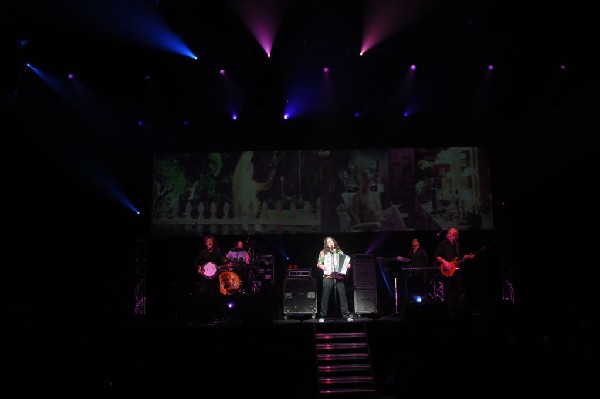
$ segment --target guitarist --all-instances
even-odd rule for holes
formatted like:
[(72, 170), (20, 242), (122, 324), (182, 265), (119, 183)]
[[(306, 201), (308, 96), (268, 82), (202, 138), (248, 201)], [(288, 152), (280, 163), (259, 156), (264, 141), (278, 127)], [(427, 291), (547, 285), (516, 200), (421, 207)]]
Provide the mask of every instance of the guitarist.
[(440, 267), (442, 281), (444, 289), (444, 300), (447, 304), (451, 316), (457, 316), (463, 314), (467, 311), (467, 299), (465, 296), (465, 281), (460, 264), (464, 261), (475, 258), (475, 254), (464, 254), (462, 246), (459, 240), (459, 230), (452, 226), (446, 233), (445, 238), (439, 242), (434, 253), (434, 258)]

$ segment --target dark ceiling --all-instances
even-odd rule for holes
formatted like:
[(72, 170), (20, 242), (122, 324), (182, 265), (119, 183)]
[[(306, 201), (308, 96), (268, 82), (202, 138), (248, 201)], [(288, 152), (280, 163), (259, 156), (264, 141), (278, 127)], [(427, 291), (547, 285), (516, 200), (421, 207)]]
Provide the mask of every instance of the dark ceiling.
[[(189, 132), (204, 129), (208, 123), (227, 122), (234, 106), (241, 117), (236, 125), (278, 127), (285, 105), (295, 101), (303, 104), (300, 133), (317, 120), (320, 134), (354, 127), (354, 112), (360, 112), (367, 126), (373, 126), (385, 133), (403, 132), (403, 139), (392, 145), (437, 144), (452, 128), (455, 139), (486, 144), (532, 115), (553, 114), (587, 88), (592, 70), (580, 48), (589, 41), (588, 25), (584, 23), (579, 10), (573, 11), (563, 5), (531, 10), (510, 2), (429, 0), (425, 1), (222, 1), (210, 2), (185, 0), (141, 1), (57, 1), (26, 0), (6, 2), (7, 48), (16, 59), (10, 81), (2, 94), (17, 105), (28, 103), (24, 89), (37, 83), (34, 75), (23, 68), (25, 61), (62, 78), (71, 71), (92, 95), (110, 103), (127, 125), (141, 120), (166, 130), (173, 141), (188, 146)], [(362, 39), (381, 27), (364, 22), (374, 5), (391, 5), (398, 15), (387, 19), (395, 28), (362, 57), (358, 56)], [(265, 15), (265, 21), (274, 21), (275, 9), (281, 17), (276, 25), (271, 59), (268, 59), (244, 20), (244, 15)], [(174, 33), (200, 58), (195, 61), (151, 47), (165, 26)], [(324, 99), (321, 69), (325, 66), (331, 68), (331, 92)], [(407, 91), (405, 77), (410, 64), (417, 65), (417, 75)], [(159, 23), (150, 23), (139, 15), (142, 8), (158, 16)], [(400, 117), (410, 103), (412, 119)], [(227, 86), (217, 71), (223, 67), (227, 72)], [(235, 136), (238, 141), (246, 135), (244, 130)], [(486, 72), (487, 65), (495, 65), (492, 73)], [(26, 40), (27, 45), (17, 46), (18, 40)], [(378, 16), (384, 26), (385, 16)]]
[[(504, 1), (357, 1), (231, 1), (153, 0), (74, 1), (11, 0), (3, 2), (3, 45), (10, 69), (1, 91), (15, 129), (23, 133), (17, 145), (35, 144), (41, 151), (72, 166), (95, 159), (113, 174), (125, 174), (145, 194), (147, 181), (138, 177), (146, 174), (153, 151), (199, 151), (250, 148), (333, 148), (429, 145), (487, 145), (500, 153), (495, 162), (506, 162), (496, 184), (514, 189), (513, 175), (525, 165), (546, 163), (544, 148), (564, 149), (563, 131), (582, 151), (589, 150), (596, 121), (598, 74), (590, 60), (597, 45), (592, 15), (574, 4), (545, 4), (539, 7)], [(276, 26), (271, 58), (267, 57), (245, 21), (247, 16), (274, 16), (277, 9), (281, 18)], [(67, 73), (73, 72), (82, 92), (80, 98), (57, 90), (24, 66), (27, 61), (63, 82)], [(165, 30), (175, 33), (200, 58), (196, 61), (153, 47)], [(362, 57), (358, 56), (363, 37), (384, 28), (390, 19), (395, 29)], [(381, 26), (364, 22), (375, 5), (392, 7), (398, 14), (380, 16)], [(291, 102), (301, 102), (304, 112), (297, 120), (281, 121), (282, 110)], [(329, 87), (323, 84), (322, 67), (331, 68)], [(407, 84), (408, 66), (417, 65), (416, 76)], [(236, 122), (229, 119), (233, 105), (241, 117)], [(227, 84), (217, 72), (223, 67), (227, 72)], [(149, 21), (139, 16), (147, 12), (156, 18)], [(411, 115), (401, 116), (410, 105)]]

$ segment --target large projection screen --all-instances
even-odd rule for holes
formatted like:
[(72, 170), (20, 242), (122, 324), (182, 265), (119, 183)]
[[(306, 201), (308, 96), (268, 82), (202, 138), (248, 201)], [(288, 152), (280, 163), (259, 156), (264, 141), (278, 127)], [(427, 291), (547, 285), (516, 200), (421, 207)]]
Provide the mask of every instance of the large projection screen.
[(488, 150), (481, 147), (433, 147), (429, 148), (404, 148), (341, 150), (240, 151), (195, 153), (157, 153), (153, 158), (151, 231), (154, 237), (188, 236), (208, 233), (223, 235), (258, 234), (347, 233), (355, 232), (444, 230), (453, 225), (465, 230), (494, 229), (493, 222)]

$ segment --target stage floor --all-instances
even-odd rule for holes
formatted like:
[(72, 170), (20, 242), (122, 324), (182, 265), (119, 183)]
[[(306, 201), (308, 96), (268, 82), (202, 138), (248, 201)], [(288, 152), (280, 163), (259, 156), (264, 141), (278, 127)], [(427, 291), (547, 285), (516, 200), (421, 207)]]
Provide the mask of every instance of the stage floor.
[(308, 316), (281, 318), (247, 315), (241, 319), (201, 322), (153, 319), (144, 315), (125, 318), (97, 317), (88, 314), (70, 318), (35, 318), (24, 315), (12, 319), (5, 329), (6, 359), (9, 369), (6, 385), (25, 393), (35, 393), (41, 385), (46, 392), (84, 394), (150, 394), (167, 391), (172, 397), (194, 392), (205, 396), (215, 392), (224, 397), (260, 394), (299, 398), (318, 398), (318, 381), (315, 364), (315, 331), (325, 329), (329, 331), (366, 331), (379, 398), (399, 397), (409, 392), (441, 394), (455, 375), (467, 376), (467, 389), (482, 385), (498, 387), (501, 394), (528, 387), (550, 391), (567, 388), (573, 393), (585, 384), (586, 369), (582, 366), (589, 355), (586, 336), (587, 329), (568, 325), (547, 335), (536, 329), (528, 328), (528, 318), (508, 306), (497, 309), (494, 313), (475, 314), (463, 319), (451, 318), (437, 306), (412, 306), (402, 315), (361, 315), (352, 322), (333, 317), (322, 323)]

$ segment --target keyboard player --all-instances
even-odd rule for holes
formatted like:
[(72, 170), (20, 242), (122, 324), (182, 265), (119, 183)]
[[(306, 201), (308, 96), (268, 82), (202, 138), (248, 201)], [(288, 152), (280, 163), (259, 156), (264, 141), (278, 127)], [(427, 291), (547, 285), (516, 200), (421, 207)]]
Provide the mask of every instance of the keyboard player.
[(410, 263), (412, 268), (426, 268), (430, 267), (429, 257), (426, 250), (420, 246), (420, 242), (418, 238), (413, 238), (411, 242), (411, 249), (408, 253), (408, 258), (410, 259)]
[(410, 298), (417, 296), (425, 297), (426, 285), (429, 272), (433, 271), (429, 259), (427, 251), (421, 246), (418, 238), (413, 238), (411, 241), (411, 248), (407, 253), (407, 266), (401, 268), (404, 286), (404, 295), (405, 301), (410, 301)]

